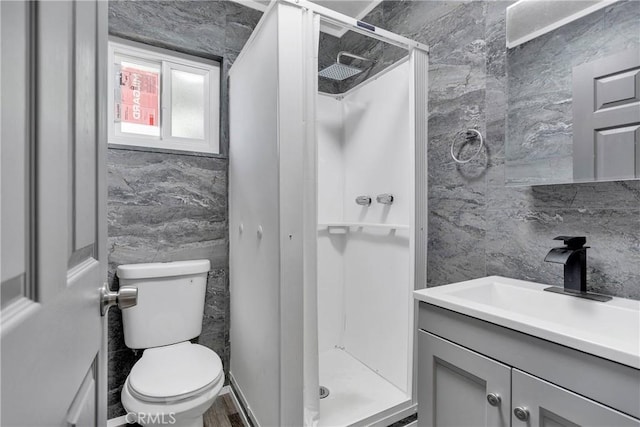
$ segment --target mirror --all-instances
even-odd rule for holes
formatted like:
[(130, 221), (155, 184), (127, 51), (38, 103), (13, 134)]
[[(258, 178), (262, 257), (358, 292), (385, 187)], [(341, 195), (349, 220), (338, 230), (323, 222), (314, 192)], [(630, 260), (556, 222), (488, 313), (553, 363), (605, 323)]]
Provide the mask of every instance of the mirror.
[[(632, 0), (608, 1), (583, 1), (583, 14), (570, 20), (553, 8), (567, 2), (547, 1), (519, 1), (507, 10), (507, 71), (508, 87), (507, 126), (505, 150), (505, 179), (507, 185), (536, 185), (633, 179), (640, 179), (640, 2)], [(521, 33), (525, 26), (530, 30), (528, 36)], [(514, 11), (522, 2), (526, 9)]]

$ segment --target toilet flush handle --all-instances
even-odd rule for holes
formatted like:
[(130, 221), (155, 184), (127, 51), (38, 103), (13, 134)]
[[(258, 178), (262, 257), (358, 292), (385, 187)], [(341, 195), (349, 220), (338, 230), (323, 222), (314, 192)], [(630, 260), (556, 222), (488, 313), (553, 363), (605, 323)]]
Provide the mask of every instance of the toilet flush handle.
[(106, 281), (100, 291), (100, 307), (101, 315), (105, 316), (110, 307), (117, 305), (121, 309), (132, 307), (137, 304), (138, 290), (136, 287), (121, 287), (118, 292), (111, 291)]

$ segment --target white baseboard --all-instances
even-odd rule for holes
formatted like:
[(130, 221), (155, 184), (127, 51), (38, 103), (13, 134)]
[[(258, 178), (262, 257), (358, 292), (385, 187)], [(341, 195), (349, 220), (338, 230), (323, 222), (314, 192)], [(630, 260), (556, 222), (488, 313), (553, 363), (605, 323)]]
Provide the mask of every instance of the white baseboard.
[(251, 425), (240, 402), (233, 389), (230, 385), (223, 387), (221, 394), (229, 394), (237, 410), (242, 422), (245, 427), (250, 427)]
[(126, 415), (110, 419), (107, 420), (107, 427), (123, 427), (128, 425), (127, 421), (126, 420)]
[[(232, 386), (233, 391), (232, 396), (236, 397), (236, 402), (239, 402), (238, 407), (240, 413), (244, 423), (247, 427), (252, 425), (255, 427), (261, 427), (260, 423), (257, 420), (253, 414), (249, 405), (242, 391), (237, 382), (233, 376), (234, 375), (229, 371), (229, 379)], [(249, 418), (252, 421), (249, 424)]]

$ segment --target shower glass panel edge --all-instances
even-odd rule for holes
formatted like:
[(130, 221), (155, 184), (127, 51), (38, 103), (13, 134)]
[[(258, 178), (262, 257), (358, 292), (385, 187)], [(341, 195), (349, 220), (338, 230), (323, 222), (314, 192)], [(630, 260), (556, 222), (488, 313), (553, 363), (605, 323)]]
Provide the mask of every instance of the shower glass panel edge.
[(303, 303), (304, 307), (303, 320), (304, 335), (303, 350), (304, 367), (303, 374), (304, 426), (313, 427), (318, 425), (320, 408), (319, 397), (318, 323), (317, 300), (317, 200), (317, 144), (316, 109), (318, 86), (315, 70), (317, 70), (320, 32), (320, 16), (307, 10), (304, 17), (306, 29), (303, 33), (306, 50), (305, 55), (305, 66), (304, 99), (306, 127), (306, 136), (304, 150), (304, 169), (303, 173), (304, 199), (303, 225), (304, 233), (304, 292)]
[[(413, 242), (413, 261), (412, 265), (413, 273), (413, 290), (426, 288), (427, 278), (428, 212), (428, 110), (428, 77), (429, 63), (428, 52), (420, 49), (412, 49), (410, 56), (410, 68), (411, 74), (409, 95), (410, 115), (410, 122), (413, 129), (412, 135), (414, 152), (413, 172), (414, 176), (414, 211), (412, 216)], [(412, 299), (409, 303), (413, 318), (413, 327), (410, 333), (410, 340), (413, 353), (408, 361), (412, 368), (412, 374), (410, 378), (412, 393), (412, 403), (417, 406), (417, 375), (418, 355), (416, 343), (417, 342), (418, 302)]]

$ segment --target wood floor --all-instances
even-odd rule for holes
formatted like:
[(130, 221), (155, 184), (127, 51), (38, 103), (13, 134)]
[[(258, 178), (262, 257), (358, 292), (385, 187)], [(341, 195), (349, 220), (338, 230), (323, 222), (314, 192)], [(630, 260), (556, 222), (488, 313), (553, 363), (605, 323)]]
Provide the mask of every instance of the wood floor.
[(231, 397), (228, 393), (219, 396), (211, 407), (204, 415), (204, 427), (245, 427)]

